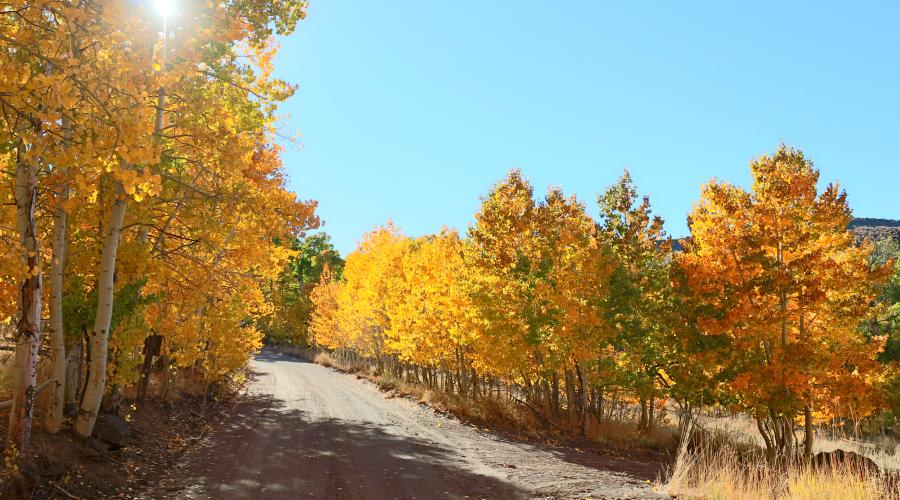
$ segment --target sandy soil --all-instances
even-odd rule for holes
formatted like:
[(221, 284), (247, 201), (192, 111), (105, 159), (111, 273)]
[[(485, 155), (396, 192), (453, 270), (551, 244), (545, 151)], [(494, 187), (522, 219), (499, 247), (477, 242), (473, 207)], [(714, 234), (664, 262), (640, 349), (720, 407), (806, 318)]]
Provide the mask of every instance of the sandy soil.
[(370, 383), (319, 365), (265, 351), (251, 363), (255, 378), (244, 401), (238, 407), (231, 419), (183, 464), (170, 472), (170, 478), (161, 482), (157, 494), (170, 498), (349, 498), (394, 499), (417, 498), (660, 498), (650, 488), (659, 466), (599, 454), (516, 441), (468, 426), (409, 400), (389, 398)]

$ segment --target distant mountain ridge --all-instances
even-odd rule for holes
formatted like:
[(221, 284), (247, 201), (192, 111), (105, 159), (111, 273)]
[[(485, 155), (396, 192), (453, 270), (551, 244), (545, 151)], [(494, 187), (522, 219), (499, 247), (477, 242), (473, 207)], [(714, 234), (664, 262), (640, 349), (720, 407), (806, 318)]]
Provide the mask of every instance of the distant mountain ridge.
[(854, 218), (848, 226), (853, 232), (857, 241), (870, 240), (877, 241), (887, 239), (892, 239), (900, 243), (900, 220), (869, 218)]
[[(854, 234), (857, 241), (861, 242), (865, 240), (870, 240), (877, 241), (885, 239), (892, 239), (900, 243), (900, 220), (873, 218), (855, 218), (849, 223), (848, 227)], [(673, 250), (678, 251), (683, 250), (683, 243), (691, 238), (690, 237), (672, 238)]]
[(900, 227), (900, 220), (873, 218), (854, 218), (850, 223), (848, 227), (851, 229), (858, 227)]

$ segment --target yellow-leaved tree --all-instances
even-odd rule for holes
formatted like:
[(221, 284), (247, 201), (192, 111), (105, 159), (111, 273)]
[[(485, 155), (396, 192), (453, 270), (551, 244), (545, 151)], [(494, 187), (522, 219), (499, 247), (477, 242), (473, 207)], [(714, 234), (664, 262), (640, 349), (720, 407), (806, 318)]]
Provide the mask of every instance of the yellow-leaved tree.
[(444, 228), (439, 234), (426, 236), (414, 240), (402, 257), (401, 270), (403, 275), (393, 296), (388, 312), (391, 328), (385, 332), (388, 349), (398, 354), (400, 360), (422, 367), (427, 380), (435, 368), (455, 373), (456, 389), (463, 396), (467, 395), (477, 379), (470, 362), (473, 331), (469, 327), (466, 316), (469, 306), (469, 298), (465, 288), (464, 279), (466, 270), (463, 259), (463, 243), (456, 231)]
[[(36, 370), (44, 304), (48, 304), (51, 354), (50, 395), (46, 419), (48, 431), (57, 432), (63, 423), (64, 401), (77, 406), (73, 428), (83, 436), (91, 435), (102, 401), (114, 409), (125, 385), (135, 382), (154, 355), (142, 356), (142, 344), (152, 338), (166, 338), (162, 353), (180, 369), (197, 371), (209, 382), (242, 365), (261, 340), (252, 323), (273, 310), (263, 291), (266, 282), (279, 274), (293, 252), (282, 244), (318, 225), (313, 202), (302, 202), (287, 190), (276, 142), (275, 109), (294, 89), (272, 76), (273, 35), (289, 33), (304, 15), (305, 2), (260, 0), (232, 3), (190, 3), (189, 13), (164, 22), (146, 3), (51, 0), (6, 2), (0, 14), (0, 142), (11, 145), (0, 157), (9, 173), (5, 197), (15, 208), (2, 211), (4, 273), (0, 293), (15, 293), (17, 307), (6, 312), (16, 324), (18, 336), (8, 453), (15, 456), (27, 451), (36, 388)], [(43, 268), (50, 263), (49, 287), (43, 286)]]

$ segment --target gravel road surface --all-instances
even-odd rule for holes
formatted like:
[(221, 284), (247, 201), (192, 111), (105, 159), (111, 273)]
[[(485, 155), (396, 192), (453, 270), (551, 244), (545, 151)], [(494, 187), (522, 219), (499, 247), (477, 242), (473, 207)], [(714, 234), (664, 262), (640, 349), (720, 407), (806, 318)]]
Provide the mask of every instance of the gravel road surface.
[(317, 364), (264, 350), (250, 363), (255, 376), (246, 396), (227, 423), (171, 475), (179, 477), (180, 487), (168, 489), (167, 497), (233, 499), (321, 498), (325, 499), (548, 498), (658, 498), (648, 481), (654, 479), (659, 466), (601, 454), (520, 442), (464, 424), (405, 398), (390, 398), (371, 383)]

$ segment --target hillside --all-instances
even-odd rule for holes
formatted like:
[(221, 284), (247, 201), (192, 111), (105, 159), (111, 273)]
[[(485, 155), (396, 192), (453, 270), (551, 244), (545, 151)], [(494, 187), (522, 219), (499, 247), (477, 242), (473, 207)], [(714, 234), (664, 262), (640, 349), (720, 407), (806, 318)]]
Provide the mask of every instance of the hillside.
[(874, 240), (893, 239), (900, 242), (900, 220), (865, 218), (856, 218), (850, 223), (849, 227), (855, 234), (858, 241), (867, 240)]
[[(866, 240), (874, 240), (893, 239), (900, 242), (900, 220), (869, 218), (854, 218), (848, 226), (854, 233), (858, 242)], [(673, 250), (678, 251), (683, 250), (683, 243), (691, 237), (673, 238)]]
[(865, 227), (879, 227), (900, 228), (900, 220), (872, 218), (855, 218), (849, 225), (850, 228)]

